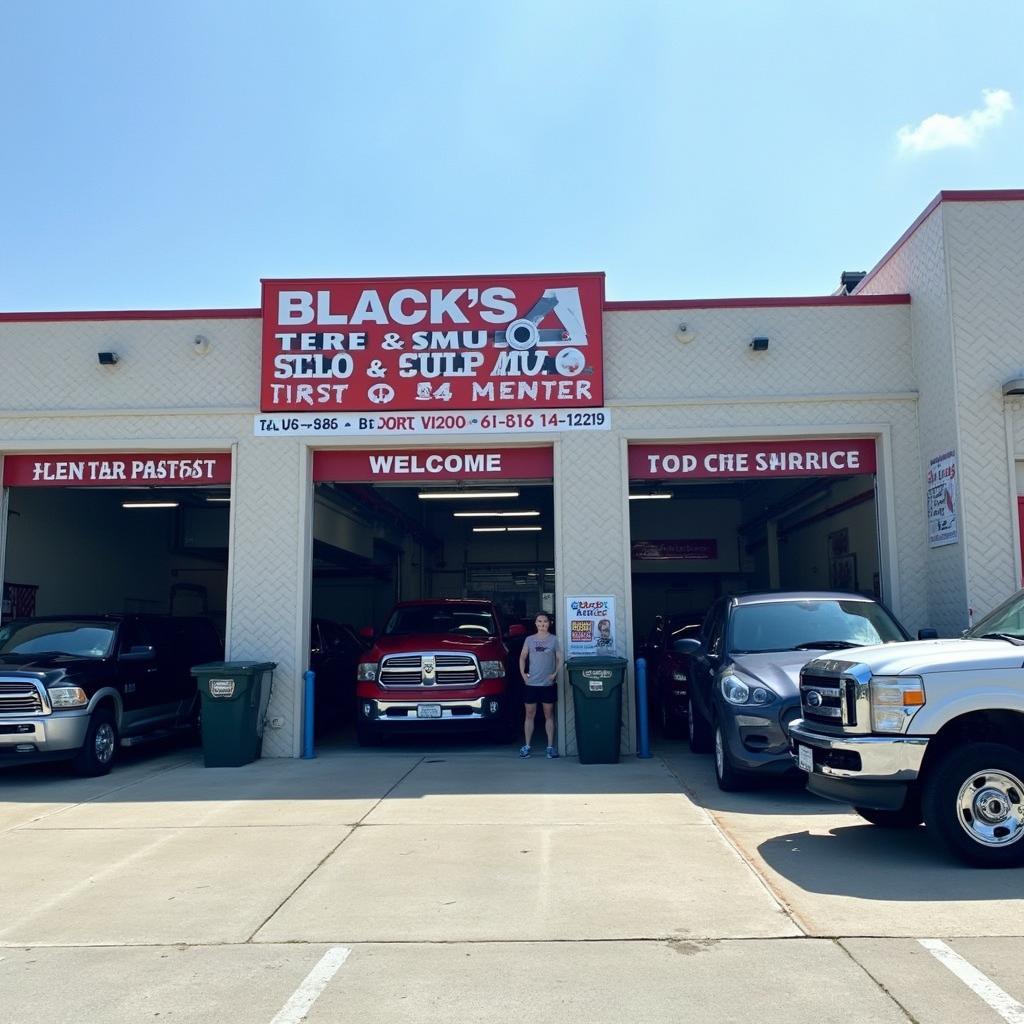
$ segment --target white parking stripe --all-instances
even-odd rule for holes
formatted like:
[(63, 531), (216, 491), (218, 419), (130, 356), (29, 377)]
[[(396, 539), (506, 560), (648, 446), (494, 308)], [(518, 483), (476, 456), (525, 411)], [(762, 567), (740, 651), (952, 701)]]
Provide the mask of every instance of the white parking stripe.
[(918, 939), (919, 943), (972, 990), (1005, 1020), (1013, 1024), (1024, 1024), (1024, 1005), (1015, 1000), (943, 942), (936, 939)]
[(309, 973), (283, 1008), (273, 1019), (271, 1024), (298, 1024), (305, 1019), (314, 1002), (349, 956), (351, 950), (344, 947), (336, 947), (328, 950), (317, 964)]

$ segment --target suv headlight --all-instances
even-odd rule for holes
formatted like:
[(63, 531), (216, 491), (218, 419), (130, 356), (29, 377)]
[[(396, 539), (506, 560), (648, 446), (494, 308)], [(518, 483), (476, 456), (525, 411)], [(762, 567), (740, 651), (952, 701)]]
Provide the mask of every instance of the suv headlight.
[(502, 661), (494, 660), (487, 660), (480, 663), (481, 674), (482, 678), (503, 678), (506, 674), (505, 666)]
[(82, 707), (88, 705), (89, 699), (85, 691), (79, 687), (55, 687), (47, 691), (52, 708), (61, 709)]
[(766, 705), (775, 699), (774, 692), (752, 680), (747, 680), (732, 672), (728, 672), (720, 679), (720, 687), (722, 695), (727, 702), (736, 705)]
[(870, 681), (869, 687), (872, 723), (872, 731), (896, 733), (904, 732), (916, 713), (926, 702), (925, 692), (922, 679), (916, 676), (874, 676)]
[(357, 676), (357, 681), (376, 681), (378, 670), (378, 663), (372, 662), (358, 663)]

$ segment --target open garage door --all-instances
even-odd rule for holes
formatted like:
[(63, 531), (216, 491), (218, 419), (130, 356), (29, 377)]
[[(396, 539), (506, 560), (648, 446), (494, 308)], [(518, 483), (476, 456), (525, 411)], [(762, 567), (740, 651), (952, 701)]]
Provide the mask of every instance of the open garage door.
[(841, 590), (881, 598), (874, 439), (798, 439), (687, 444), (649, 443), (629, 445), (633, 626), (637, 651), (658, 661), (660, 649), (670, 637), (691, 635), (714, 600), (724, 594), (765, 590)]
[[(469, 449), (420, 448), (315, 451), (313, 473), (315, 482), (311, 605), (314, 640), (311, 662), (318, 673), (317, 714), (321, 732), (344, 727), (372, 701), (374, 721), (407, 728), (418, 715), (435, 715), (455, 727), (463, 717), (479, 725), (494, 703), (504, 717), (518, 715), (518, 654), (538, 611), (554, 612), (552, 450), (548, 446)], [(357, 639), (335, 646), (339, 656), (329, 659), (315, 648), (318, 629)], [(377, 679), (364, 667), (365, 690), (389, 686), (386, 702), (379, 693), (356, 701), (359, 665), (376, 665)], [(393, 621), (392, 609), (417, 606)]]
[(122, 454), (41, 454), (5, 456), (3, 477), (7, 515), (2, 616), (143, 612), (180, 615), (204, 615), (214, 619), (223, 635), (229, 538), (231, 461), (229, 453), (150, 452)]

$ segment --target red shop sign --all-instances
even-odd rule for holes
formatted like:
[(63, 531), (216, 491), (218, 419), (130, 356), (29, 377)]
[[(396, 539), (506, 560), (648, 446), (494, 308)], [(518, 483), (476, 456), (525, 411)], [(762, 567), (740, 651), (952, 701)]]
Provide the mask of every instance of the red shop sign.
[(591, 407), (603, 405), (602, 313), (604, 300), (604, 274), (586, 274), (350, 280), (263, 280), (261, 411), (362, 412)]
[(41, 487), (46, 486), (159, 486), (190, 487), (204, 485), (231, 485), (231, 457), (229, 453), (185, 453), (148, 452), (125, 454), (82, 454), (8, 455), (3, 460), (3, 486)]
[(871, 439), (788, 439), (782, 440), (708, 443), (702, 444), (638, 444), (629, 446), (629, 477), (635, 480), (677, 481), (691, 479), (758, 478), (824, 476), (874, 473), (876, 469), (875, 441)]
[(551, 479), (553, 472), (553, 456), (551, 447), (516, 448), (463, 450), (439, 449), (334, 450), (313, 452), (313, 477), (316, 482), (329, 481), (352, 482), (402, 481), (413, 482), (467, 480)]

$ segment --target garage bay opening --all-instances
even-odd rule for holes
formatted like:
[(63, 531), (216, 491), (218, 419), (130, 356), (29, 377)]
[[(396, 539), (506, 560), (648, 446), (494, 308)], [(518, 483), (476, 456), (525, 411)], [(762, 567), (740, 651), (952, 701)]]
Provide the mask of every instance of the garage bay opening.
[(554, 614), (554, 569), (552, 451), (548, 446), (464, 450), (436, 449), (339, 450), (314, 452), (313, 562), (312, 566), (310, 666), (316, 673), (316, 727), (318, 743), (356, 739), (366, 745), (442, 732), (473, 737), (469, 742), (508, 741), (521, 728), (522, 711), (518, 657), (538, 611)]
[(649, 661), (652, 721), (667, 734), (684, 733), (687, 727), (687, 680), (684, 659), (674, 659), (673, 641), (698, 635), (709, 608), (722, 595), (763, 591), (844, 591), (882, 598), (875, 471), (875, 440), (834, 438), (685, 444), (630, 444), (630, 530), (634, 648)]

